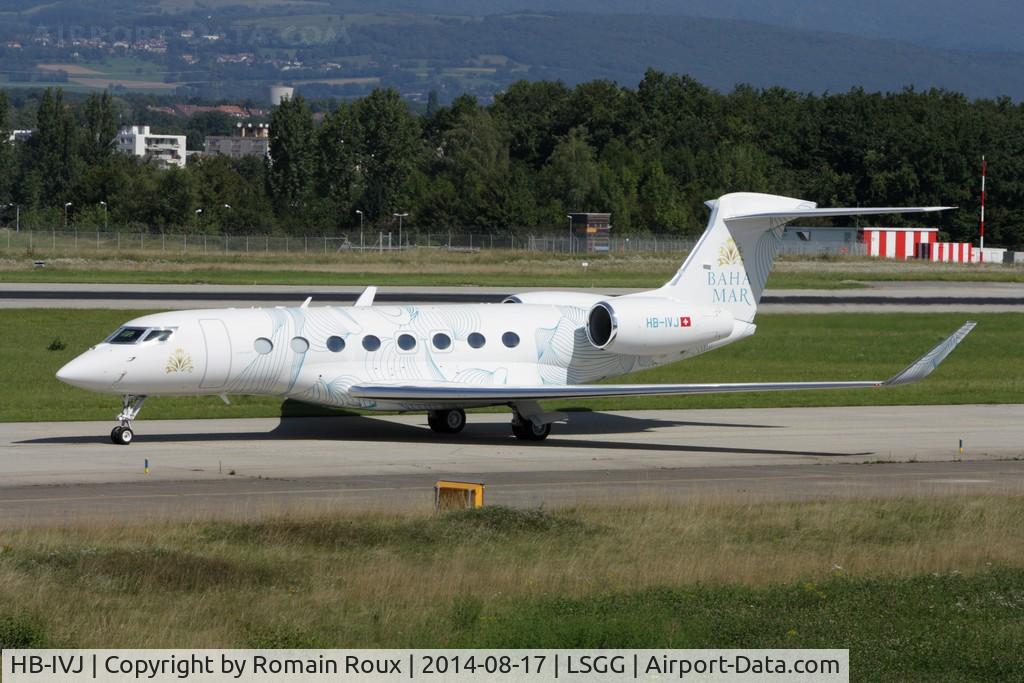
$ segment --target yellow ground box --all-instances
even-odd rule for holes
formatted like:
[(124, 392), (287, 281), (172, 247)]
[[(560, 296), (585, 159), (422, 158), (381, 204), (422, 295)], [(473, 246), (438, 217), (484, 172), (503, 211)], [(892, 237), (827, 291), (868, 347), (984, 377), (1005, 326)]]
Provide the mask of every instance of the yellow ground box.
[(479, 483), (438, 480), (434, 486), (435, 498), (435, 510), (442, 511), (454, 509), (479, 508), (484, 505), (484, 484)]

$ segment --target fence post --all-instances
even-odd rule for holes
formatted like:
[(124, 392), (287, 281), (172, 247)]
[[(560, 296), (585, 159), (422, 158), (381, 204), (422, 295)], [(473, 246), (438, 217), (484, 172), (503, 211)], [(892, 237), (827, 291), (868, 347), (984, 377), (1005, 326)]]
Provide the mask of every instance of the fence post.
[(204, 254), (207, 253), (207, 236), (204, 232), (203, 239), (203, 243), (204, 249), (203, 247)]
[(120, 232), (118, 232), (117, 235), (117, 250), (120, 250), (121, 246), (120, 241)]
[(186, 232), (183, 236), (183, 253), (187, 253), (187, 234)]
[(269, 253), (269, 234), (265, 236), (266, 241), (266, 245), (265, 252), (268, 253)]
[(144, 231), (140, 233), (140, 251), (144, 251), (145, 248), (144, 245), (145, 232)]

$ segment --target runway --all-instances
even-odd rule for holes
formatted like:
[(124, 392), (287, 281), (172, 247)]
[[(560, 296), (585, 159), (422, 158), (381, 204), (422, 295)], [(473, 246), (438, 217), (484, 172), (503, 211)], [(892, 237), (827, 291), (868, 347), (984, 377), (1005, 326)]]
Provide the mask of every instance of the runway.
[[(248, 286), (216, 285), (127, 285), (36, 283), (5, 283), (0, 286), (0, 308), (55, 308), (168, 309), (297, 305), (310, 295), (314, 305), (347, 305), (353, 303), (363, 288), (346, 286), (335, 287), (267, 285)], [(761, 312), (897, 312), (906, 311), (955, 312), (1024, 312), (1024, 284), (975, 282), (874, 282), (862, 289), (793, 290), (766, 290), (759, 308)], [(530, 291), (539, 288), (454, 287), (385, 287), (379, 289), (376, 300), (380, 304), (465, 303), (498, 303), (514, 292)], [(613, 296), (641, 291), (637, 289), (606, 288), (586, 291)]]
[(521, 443), (510, 437), (506, 414), (474, 414), (462, 435), (441, 437), (428, 431), (422, 415), (287, 419), (139, 421), (135, 445), (120, 448), (107, 442), (110, 422), (0, 423), (0, 525), (59, 524), (97, 519), (136, 522), (165, 518), (240, 517), (312, 507), (429, 509), (435, 480), (449, 478), (485, 483), (488, 503), (529, 506), (719, 495), (789, 499), (968, 493), (1024, 493), (1024, 405), (974, 405), (572, 413), (543, 444)]

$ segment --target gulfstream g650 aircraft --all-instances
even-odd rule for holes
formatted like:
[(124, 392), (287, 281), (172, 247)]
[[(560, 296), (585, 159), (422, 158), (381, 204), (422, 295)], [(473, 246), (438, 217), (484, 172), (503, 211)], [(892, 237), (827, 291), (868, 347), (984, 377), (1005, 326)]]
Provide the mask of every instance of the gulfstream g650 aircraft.
[(372, 306), (375, 288), (368, 288), (352, 307), (300, 307), (176, 311), (146, 316), (127, 322), (108, 338), (62, 367), (56, 377), (72, 385), (123, 396), (123, 409), (110, 436), (115, 444), (129, 444), (133, 438), (132, 424), (147, 396), (257, 394), (280, 396), (322, 406), (428, 412), (428, 424), (437, 433), (457, 433), (465, 426), (467, 406), (509, 405), (513, 410), (512, 431), (521, 440), (543, 440), (562, 415), (543, 411), (538, 401), (556, 398), (875, 387), (914, 383), (929, 374), (975, 326), (969, 321), (922, 358), (888, 380), (775, 383), (639, 385), (589, 384), (598, 380), (699, 355), (753, 335), (757, 305), (776, 256), (784, 225), (795, 218), (933, 211), (946, 207), (826, 209), (796, 198), (736, 192), (708, 202), (711, 212), (708, 227), (677, 273), (660, 289), (617, 297), (558, 291), (526, 293), (509, 297), (505, 303), (422, 306)]

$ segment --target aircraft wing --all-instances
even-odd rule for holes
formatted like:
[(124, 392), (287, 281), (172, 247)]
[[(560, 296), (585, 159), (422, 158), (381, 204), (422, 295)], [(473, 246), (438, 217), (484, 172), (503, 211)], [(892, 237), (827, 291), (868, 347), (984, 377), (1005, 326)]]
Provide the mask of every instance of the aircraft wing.
[(490, 405), (532, 400), (653, 395), (676, 395), (745, 392), (862, 388), (893, 386), (915, 383), (929, 375), (975, 327), (976, 322), (968, 321), (934, 348), (900, 372), (886, 380), (695, 384), (619, 384), (519, 386), (511, 385), (483, 385), (445, 382), (410, 384), (390, 384), (378, 383), (353, 385), (349, 390), (351, 396), (361, 399), (431, 404), (440, 403), (463, 406), (472, 405)]

